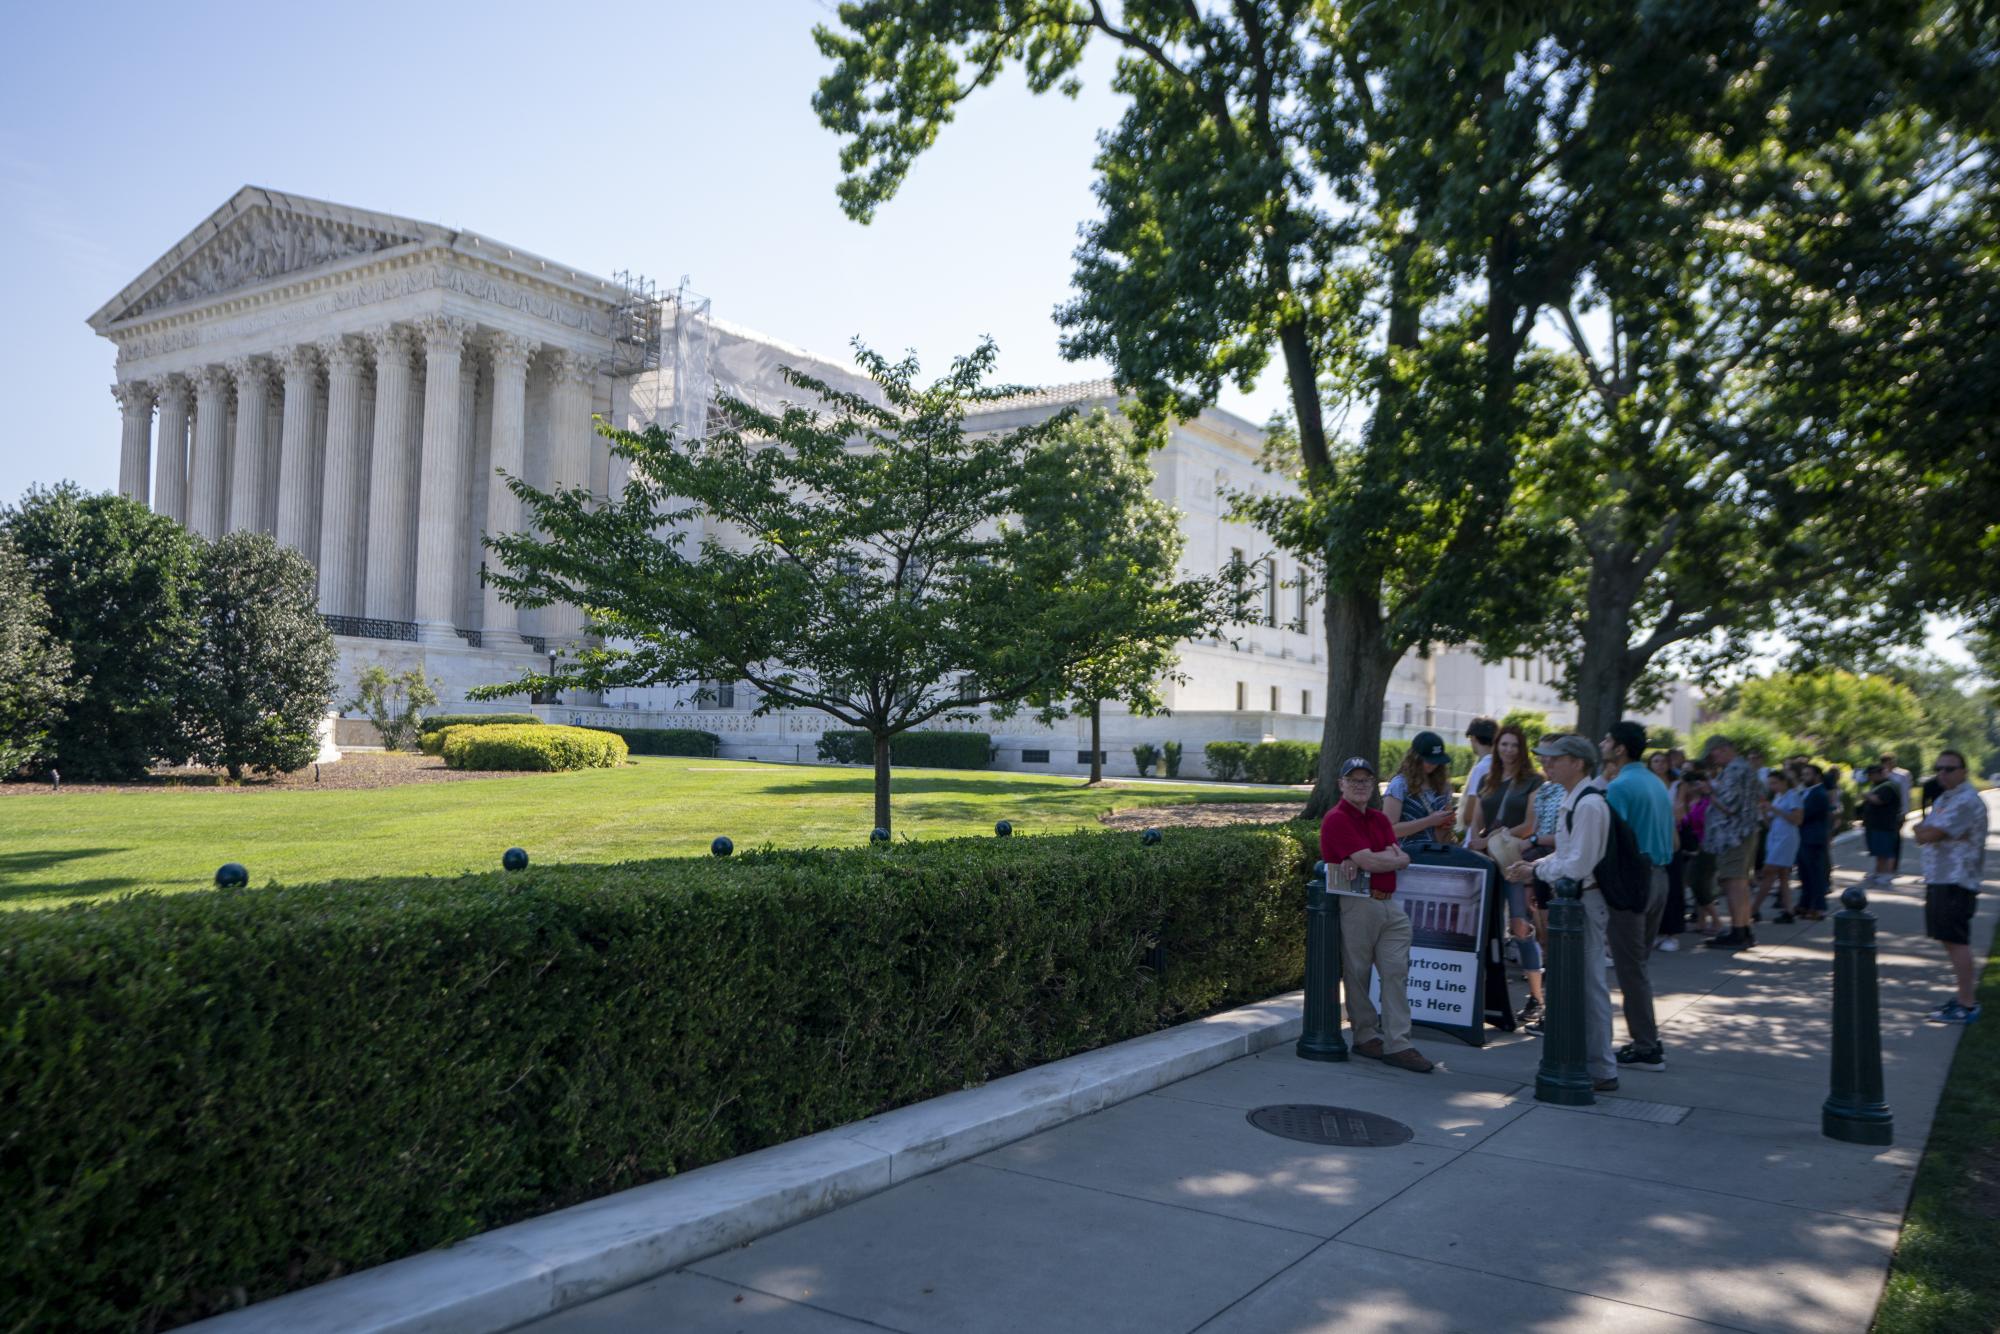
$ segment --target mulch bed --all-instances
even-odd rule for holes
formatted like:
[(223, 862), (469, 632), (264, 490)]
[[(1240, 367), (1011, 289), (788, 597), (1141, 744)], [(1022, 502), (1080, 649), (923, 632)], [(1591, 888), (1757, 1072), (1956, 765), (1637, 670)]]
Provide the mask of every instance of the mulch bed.
[[(62, 793), (122, 793), (173, 790), (199, 790), (223, 792), (251, 792), (296, 789), (374, 789), (420, 783), (451, 782), (499, 777), (530, 777), (534, 774), (520, 771), (473, 771), (448, 769), (441, 758), (403, 752), (349, 751), (337, 762), (272, 777), (247, 775), (240, 784), (231, 784), (221, 771), (192, 768), (160, 768), (143, 780), (120, 783), (63, 783)], [(53, 795), (47, 781), (0, 783), (0, 796)]]
[(1305, 810), (1304, 802), (1262, 803), (1216, 802), (1161, 806), (1116, 810), (1100, 815), (1099, 820), (1109, 828), (1121, 830), (1141, 830), (1148, 827), (1218, 827), (1242, 823), (1274, 823), (1298, 819)]

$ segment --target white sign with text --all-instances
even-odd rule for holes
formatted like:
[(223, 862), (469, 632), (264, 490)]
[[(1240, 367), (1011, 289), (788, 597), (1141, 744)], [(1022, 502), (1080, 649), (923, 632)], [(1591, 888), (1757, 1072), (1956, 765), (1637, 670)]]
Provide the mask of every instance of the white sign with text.
[[(1413, 933), (1407, 991), (1412, 1021), (1441, 1027), (1477, 1028), (1484, 1020), (1479, 951), (1485, 938), (1485, 896), (1486, 872), (1483, 868), (1413, 864), (1398, 873), (1394, 901), (1412, 921)], [(1379, 1009), (1381, 984), (1379, 974), (1370, 974), (1370, 995)]]

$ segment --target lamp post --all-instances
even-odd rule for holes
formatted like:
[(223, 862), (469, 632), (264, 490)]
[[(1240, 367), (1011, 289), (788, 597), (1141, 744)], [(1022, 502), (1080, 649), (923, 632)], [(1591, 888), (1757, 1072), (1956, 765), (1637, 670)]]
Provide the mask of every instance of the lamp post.
[(553, 680), (556, 670), (558, 651), (550, 648), (547, 653), (548, 661), (548, 674), (551, 679), (548, 691), (547, 704), (558, 704), (562, 702), (556, 690)]

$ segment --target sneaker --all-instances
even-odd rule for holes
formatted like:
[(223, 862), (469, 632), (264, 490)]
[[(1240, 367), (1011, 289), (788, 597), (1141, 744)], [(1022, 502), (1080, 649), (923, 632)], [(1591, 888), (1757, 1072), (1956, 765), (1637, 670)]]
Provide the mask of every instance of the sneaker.
[(1643, 1047), (1634, 1042), (1618, 1050), (1614, 1056), (1620, 1069), (1629, 1068), (1653, 1071), (1664, 1071), (1666, 1067), (1663, 1046), (1658, 1043)]
[(1677, 952), (1681, 948), (1677, 938), (1669, 936), (1660, 938), (1656, 943), (1656, 948), (1662, 952)]
[(1744, 938), (1749, 933), (1735, 930), (1730, 930), (1704, 941), (1704, 948), (1715, 949), (1742, 949), (1748, 943)]
[(1976, 1004), (1968, 1008), (1953, 1000), (1929, 1017), (1930, 1022), (1945, 1024), (1968, 1025), (1977, 1020), (1981, 1013), (1981, 1006)]
[(1752, 912), (1752, 923), (1761, 923), (1765, 920), (1760, 910)]
[(1375, 1060), (1384, 1060), (1383, 1044), (1381, 1038), (1375, 1038), (1355, 1045), (1350, 1049), (1353, 1055)]
[(1619, 1088), (1619, 1082), (1616, 1077), (1593, 1079), (1592, 1086), (1594, 1093), (1616, 1093)]
[(1796, 919), (1793, 913), (1789, 911), (1782, 911), (1777, 914), (1774, 920), (1776, 924), (1782, 924), (1787, 925), (1796, 923)]
[(1435, 1065), (1414, 1048), (1409, 1048), (1402, 1051), (1387, 1055), (1382, 1058), (1384, 1064), (1416, 1073), (1431, 1074)]
[(1524, 1028), (1533, 1027), (1537, 1032), (1544, 1015), (1544, 1009), (1541, 1002), (1531, 997), (1519, 1013), (1517, 1017), (1520, 1026)]

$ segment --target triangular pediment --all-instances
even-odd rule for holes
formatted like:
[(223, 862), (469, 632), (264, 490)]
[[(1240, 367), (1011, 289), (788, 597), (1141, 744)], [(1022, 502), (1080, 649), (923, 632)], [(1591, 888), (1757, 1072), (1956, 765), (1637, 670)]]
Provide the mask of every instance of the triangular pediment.
[(212, 298), (371, 254), (426, 240), (447, 242), (453, 233), (430, 224), (246, 186), (90, 319), (96, 329), (171, 307)]

